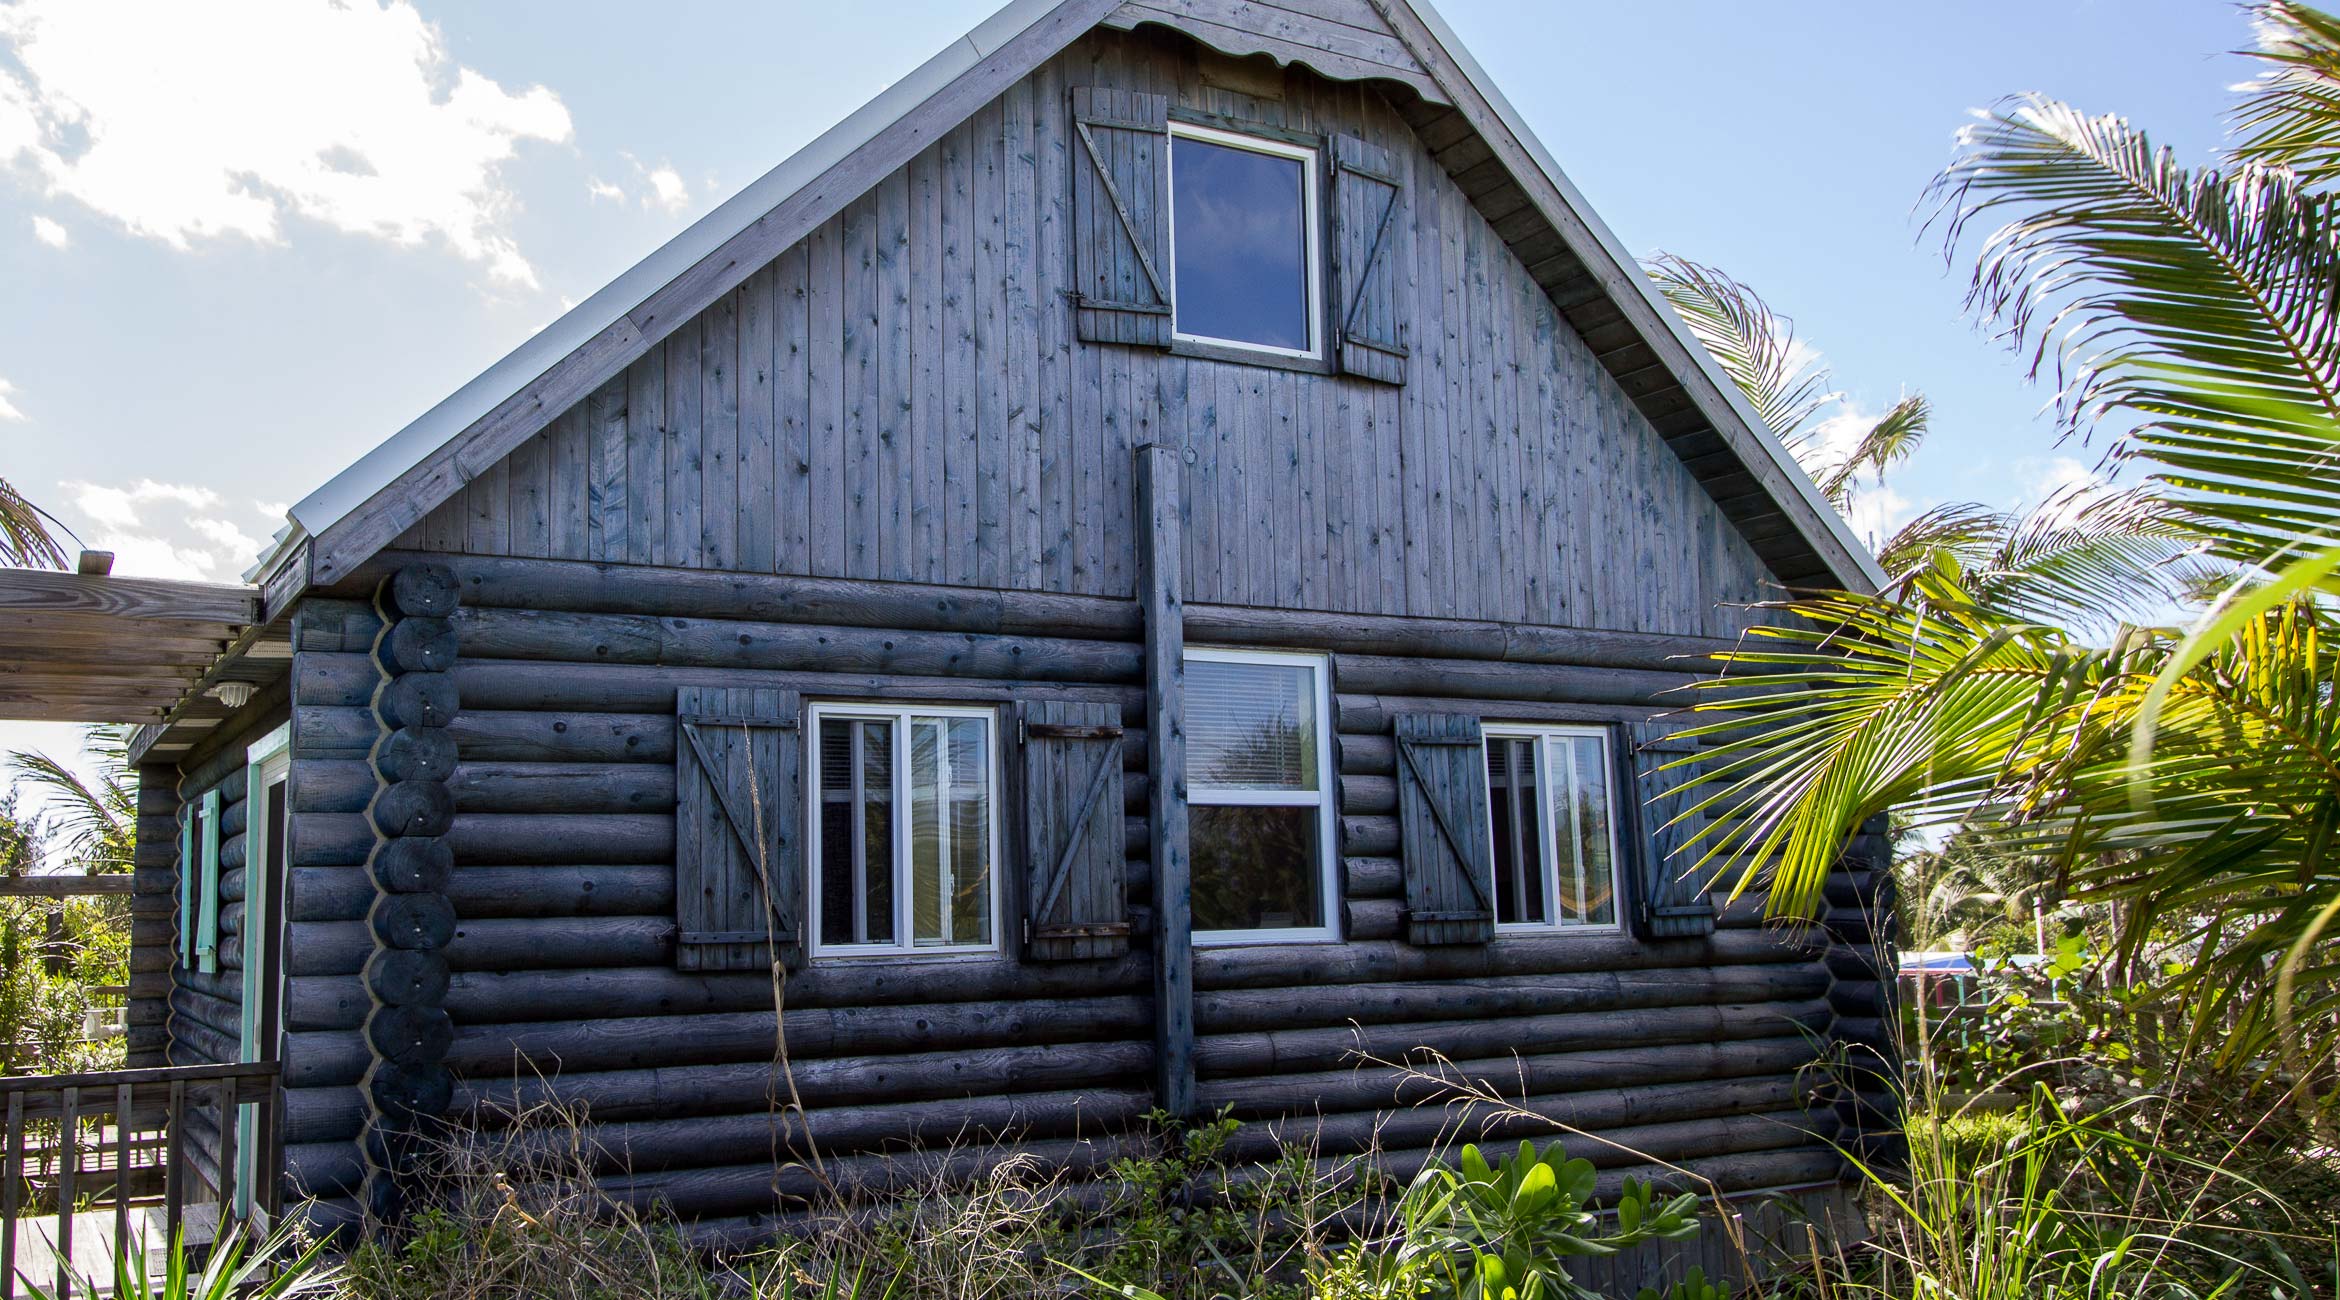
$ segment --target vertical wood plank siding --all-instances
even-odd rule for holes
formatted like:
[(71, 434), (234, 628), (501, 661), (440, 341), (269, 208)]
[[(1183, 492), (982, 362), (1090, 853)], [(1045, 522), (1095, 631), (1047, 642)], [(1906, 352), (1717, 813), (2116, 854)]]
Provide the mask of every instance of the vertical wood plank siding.
[[(1189, 597), (1198, 601), (1644, 630), (1732, 633), (1745, 615), (1724, 606), (1763, 597), (1767, 571), (1432, 153), (1377, 90), (1286, 69), (1279, 100), (1221, 89), (1205, 73), (1216, 55), (1154, 30), (1094, 33), (977, 114), (481, 477), (399, 541), (409, 548), (1131, 596), (1137, 562), (1130, 533), (1131, 449), (1150, 438), (1180, 442), (1199, 453), (1187, 472)], [(1306, 132), (1353, 134), (1389, 151), (1408, 188), (1386, 267), (1413, 358), (1405, 386), (1194, 359), (1071, 338), (1072, 166), (1088, 164), (1070, 135), (1068, 89), (1084, 84), (1167, 94), (1179, 106)]]

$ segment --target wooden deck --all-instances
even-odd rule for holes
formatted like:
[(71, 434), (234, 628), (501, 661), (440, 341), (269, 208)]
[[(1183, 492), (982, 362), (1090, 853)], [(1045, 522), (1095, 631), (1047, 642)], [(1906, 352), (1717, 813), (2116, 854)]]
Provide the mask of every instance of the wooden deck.
[[(19, 1275), (15, 1285), (20, 1292), (36, 1287), (55, 1300), (115, 1295), (116, 1255), (115, 1218), (110, 1215), (82, 1215), (73, 1220), (67, 1258), (60, 1260), (55, 1215), (20, 1218), (16, 1223)], [(142, 1252), (146, 1277), (161, 1277), (168, 1254), (169, 1239), (165, 1209), (160, 1202), (130, 1207), (128, 1239)], [(185, 1238), (190, 1245), (208, 1245), (216, 1236), (219, 1219), (217, 1204), (186, 1207), (183, 1219)], [(70, 1276), (60, 1272), (61, 1263), (69, 1266)]]

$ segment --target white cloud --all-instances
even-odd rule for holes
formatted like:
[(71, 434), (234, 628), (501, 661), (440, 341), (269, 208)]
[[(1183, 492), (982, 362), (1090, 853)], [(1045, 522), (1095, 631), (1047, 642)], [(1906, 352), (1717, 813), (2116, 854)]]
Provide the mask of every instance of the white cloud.
[(657, 206), (669, 211), (678, 211), (690, 201), (687, 187), (678, 172), (670, 166), (661, 166), (648, 172), (646, 176), (650, 191), (644, 196), (644, 204)]
[(63, 225), (50, 218), (40, 215), (34, 215), (31, 220), (34, 236), (42, 243), (50, 247), (61, 250), (69, 246), (70, 234)]
[(503, 281), (534, 286), (534, 273), (507, 229), (516, 201), (499, 174), (521, 141), (567, 142), (573, 130), (566, 106), (543, 85), (516, 92), (450, 59), (438, 34), (405, 0), (140, 0), (128, 6), (100, 6), (77, 0), (22, 0), (0, 7), (0, 45), (12, 49), (22, 74), (0, 67), (0, 165), (22, 161), (47, 194), (73, 198), (139, 234), (185, 249), (193, 240), (232, 236), (279, 243), (287, 214), (409, 246), (435, 241)]
[(24, 421), (27, 417), (10, 399), (12, 394), (18, 391), (14, 384), (4, 378), (0, 378), (0, 421)]
[[(1872, 470), (1856, 478), (1851, 487), (1851, 500), (1844, 513), (1855, 534), (1875, 547), (1928, 506), (1897, 491), (1889, 480), (1881, 483)], [(1841, 400), (1836, 412), (1815, 426), (1809, 446), (1800, 449), (1808, 464), (1840, 463), (1885, 414), (1882, 410), (1866, 410), (1849, 400)]]
[(687, 183), (672, 165), (663, 162), (655, 167), (646, 166), (630, 153), (621, 153), (622, 157), (634, 174), (637, 191), (630, 193), (626, 185), (594, 176), (587, 180), (588, 193), (594, 199), (624, 204), (631, 196), (643, 209), (657, 209), (671, 212), (680, 211), (688, 205), (691, 197)]
[(68, 504), (91, 522), (91, 547), (116, 553), (115, 572), (131, 575), (233, 581), (264, 545), (227, 516), (228, 505), (218, 493), (204, 486), (139, 479), (125, 486), (77, 482), (64, 483)]
[(2070, 456), (2057, 455), (2050, 457), (2027, 457), (2017, 460), (2014, 465), (2015, 474), (2023, 485), (2012, 508), (2020, 511), (2046, 502), (2061, 492), (2076, 488), (2105, 486), (2111, 481), (2087, 464)]

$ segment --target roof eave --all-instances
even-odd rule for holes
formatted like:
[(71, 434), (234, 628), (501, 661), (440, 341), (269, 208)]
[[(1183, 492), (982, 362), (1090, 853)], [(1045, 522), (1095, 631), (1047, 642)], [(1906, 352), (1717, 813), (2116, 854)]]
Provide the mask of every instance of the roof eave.
[[(649, 297), (723, 246), (728, 240), (879, 135), (949, 83), (1070, 0), (1014, 0), (671, 239), (294, 505), (288, 513), (294, 532), (319, 537), (392, 484), (411, 466), (472, 426), (553, 365), (616, 326)], [(261, 562), (264, 573), (288, 548), (281, 541)]]
[[(1887, 585), (1887, 574), (1784, 446), (1770, 432), (1745, 397), (1657, 292), (1654, 284), (1568, 177), (1429, 0), (1386, 0), (1410, 8), (1478, 95), (1488, 104), (1615, 268), (1627, 273), (1617, 278), (1631, 285), (1723, 399), (1742, 427), (1747, 441), (1762, 449), (1799, 493), (1797, 503), (1782, 502), (1799, 529), (1846, 588), (1873, 591)], [(1831, 559), (1821, 537), (1834, 544), (1851, 567)]]

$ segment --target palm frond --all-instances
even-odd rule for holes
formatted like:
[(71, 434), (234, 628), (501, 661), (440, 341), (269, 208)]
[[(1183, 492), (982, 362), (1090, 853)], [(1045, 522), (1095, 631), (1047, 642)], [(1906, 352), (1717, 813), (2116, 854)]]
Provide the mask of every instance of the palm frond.
[(1846, 449), (1814, 447), (1798, 456), (1814, 474), (1816, 483), (1825, 496), (1842, 511), (1849, 506), (1853, 489), (1862, 474), (1872, 474), (1881, 479), (1887, 471), (1913, 455), (1929, 431), (1931, 408), (1923, 394), (1905, 395)]
[(1774, 310), (1745, 285), (1718, 270), (1669, 254), (1660, 254), (1646, 261), (1645, 268), (1666, 300), (1744, 394), (1768, 428), (1792, 448), (1813, 416), (1837, 397), (1815, 354), (1798, 345), (1792, 321)]
[(1877, 560), (1888, 575), (1897, 578), (1931, 562), (1937, 553), (1948, 552), (1962, 569), (1973, 569), (1986, 563), (2002, 542), (2008, 526), (2005, 514), (1982, 504), (1967, 502), (1943, 504), (1930, 508), (1900, 527), (1878, 547)]
[(1736, 861), (1742, 870), (1733, 892), (1768, 887), (1767, 909), (1774, 915), (1804, 916), (1816, 908), (1845, 838), (1867, 818), (1892, 808), (1918, 824), (1955, 821), (1988, 796), (2010, 797), (2019, 813), (2037, 800), (2022, 792), (2021, 781), (2059, 752), (2058, 743), (2107, 679), (2107, 655), (2075, 645), (2052, 627), (2014, 623), (1974, 600), (1949, 557), (1942, 557), (1877, 597), (1835, 592), (1776, 607), (1788, 625), (1756, 627), (1736, 650), (1716, 654), (1726, 674), (1701, 685), (1729, 691), (1692, 712), (1722, 711), (1722, 718), (1684, 733), (1707, 740), (1694, 804), (1677, 819), (1687, 825), (1711, 810), (1723, 814), (1693, 834), (1699, 862)]
[(2063, 489), (2006, 529), (1998, 548), (1972, 570), (1974, 597), (2019, 619), (2054, 623), (2071, 628), (2101, 627), (2116, 621), (2143, 621), (2181, 597), (2179, 563), (2199, 551), (2199, 539), (2181, 512), (2154, 494), (2137, 490), (2117, 491), (2086, 484)]
[(2034, 96), (2010, 102), (1961, 135), (1961, 153), (1933, 185), (1952, 250), (1979, 220), (2004, 219), (1981, 243), (1969, 307), (2031, 351), (2035, 374), (2053, 361), (2061, 416), (2077, 430), (2116, 415), (2135, 424), (2122, 434), (2122, 451), (2153, 464), (2155, 476), (2232, 558), (2248, 563), (2276, 563), (2305, 537), (2340, 538), (2340, 498), (2329, 490), (2340, 464), (2340, 212), (2285, 168), (2245, 161), (2228, 174), (2190, 171), (2118, 116), (2089, 117), (2060, 102)]
[(2324, 188), (2340, 177), (2340, 19), (2290, 0), (2271, 0), (2251, 8), (2257, 48), (2241, 52), (2263, 64), (2261, 74), (2240, 88), (2246, 97), (2230, 112), (2230, 124), (2241, 139), (2230, 151), (2236, 159), (2289, 167), (2307, 185)]
[(8, 760), (25, 781), (48, 792), (53, 801), (52, 822), (66, 856), (89, 871), (100, 873), (130, 870), (137, 797), (128, 772), (121, 760), (126, 735), (117, 728), (94, 728), (90, 750), (101, 759), (101, 770), (93, 785), (68, 766), (42, 752), (12, 752)]
[(6, 480), (0, 478), (0, 566), (64, 568), (67, 562), (66, 554), (51, 529), (64, 530), (55, 518), (23, 496)]

